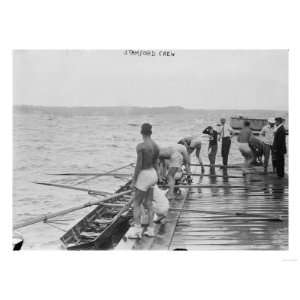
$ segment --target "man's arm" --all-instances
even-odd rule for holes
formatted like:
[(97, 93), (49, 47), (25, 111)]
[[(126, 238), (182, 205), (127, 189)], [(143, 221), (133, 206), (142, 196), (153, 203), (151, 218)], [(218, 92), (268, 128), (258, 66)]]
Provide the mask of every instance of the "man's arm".
[(197, 146), (195, 154), (197, 159), (200, 160), (200, 150)]
[(217, 131), (218, 139), (219, 142), (221, 140), (222, 126), (221, 126), (219, 127), (218, 127), (216, 131)]
[(265, 136), (266, 132), (266, 130), (264, 126), (260, 132), (260, 135), (263, 136)]
[(190, 173), (190, 157), (187, 152), (188, 151), (184, 151), (182, 152), (183, 158), (183, 159), (186, 169), (187, 173)]
[(142, 148), (139, 144), (136, 148), (137, 156), (136, 166), (135, 168), (134, 175), (132, 181), (132, 182), (134, 185), (140, 172), (142, 168), (142, 159), (143, 153)]
[(205, 134), (209, 134), (209, 132), (207, 128), (205, 128), (202, 133)]
[(231, 126), (228, 125), (228, 129), (230, 133), (231, 138), (232, 137), (234, 133), (234, 132)]

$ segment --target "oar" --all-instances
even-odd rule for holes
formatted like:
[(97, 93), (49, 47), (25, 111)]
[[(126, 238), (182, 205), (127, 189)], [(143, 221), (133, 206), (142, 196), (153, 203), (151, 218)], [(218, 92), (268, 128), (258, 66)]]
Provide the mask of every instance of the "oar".
[(189, 175), (197, 177), (199, 176), (200, 177), (219, 177), (234, 178), (244, 178), (244, 176), (227, 175), (219, 175), (209, 174), (193, 173), (189, 174), (185, 173), (184, 175)]
[[(85, 179), (81, 181), (79, 181), (76, 183), (74, 184), (77, 185), (88, 182), (89, 181), (97, 178), (101, 176), (105, 176), (103, 175), (95, 175), (90, 178)], [(134, 165), (134, 163), (129, 163), (131, 164), (128, 164), (124, 166), (111, 170), (105, 173), (106, 174), (112, 173), (117, 171), (128, 167)]]
[(58, 184), (43, 182), (33, 182), (33, 183), (41, 185), (56, 187), (73, 190), (75, 190), (87, 192), (90, 194), (96, 195), (107, 196), (112, 194), (107, 192), (95, 190), (84, 188), (82, 188), (71, 186), (66, 185)]
[(198, 213), (205, 214), (205, 213), (210, 214), (214, 214), (231, 216), (250, 217), (261, 218), (264, 220), (269, 221), (282, 222), (284, 221), (280, 218), (282, 217), (275, 217), (267, 215), (261, 214), (244, 213), (240, 212), (233, 213), (227, 212), (216, 211), (212, 211), (193, 209), (186, 209), (170, 208), (171, 211), (188, 212)]
[[(243, 185), (217, 185), (211, 184), (207, 185), (199, 184), (193, 184), (191, 185), (174, 185), (175, 188), (232, 188), (243, 189), (247, 189), (249, 188)], [(159, 185), (159, 187), (171, 187), (168, 185)]]
[[(51, 173), (46, 175), (63, 176), (130, 176), (128, 177), (132, 176), (132, 174), (120, 173)], [(183, 173), (183, 175), (200, 176), (200, 177), (204, 176), (205, 177), (217, 177), (236, 178), (244, 178), (243, 176), (227, 175), (220, 175), (195, 173), (187, 174), (188, 173)]]
[(237, 168), (239, 169), (243, 167), (239, 165), (231, 165), (215, 164), (205, 164), (201, 165), (198, 163), (192, 163), (189, 165), (194, 166), (199, 166), (214, 167), (220, 167), (233, 168)]
[[(224, 188), (228, 188), (243, 189), (250, 190), (250, 192), (263, 192), (269, 190), (269, 188), (265, 188), (262, 186), (252, 184), (248, 186), (244, 185), (227, 185), (205, 184), (200, 184), (182, 185), (178, 184), (180, 185), (174, 185), (174, 187), (181, 188)], [(270, 193), (276, 193), (280, 194), (280, 192), (276, 189), (278, 188), (272, 188), (272, 192)], [(168, 185), (159, 185), (159, 187), (171, 187)]]
[(132, 176), (132, 174), (116, 173), (99, 173), (96, 172), (92, 173), (50, 173), (46, 175), (64, 176)]
[(21, 222), (13, 226), (13, 229), (16, 229), (35, 224), (41, 222), (45, 222), (50, 219), (76, 211), (90, 206), (102, 204), (102, 203), (116, 198), (131, 193), (131, 189), (127, 191), (111, 195), (107, 197), (100, 200), (92, 201), (90, 201), (84, 204), (67, 209), (59, 211), (54, 213), (46, 214), (46, 215), (35, 218)]

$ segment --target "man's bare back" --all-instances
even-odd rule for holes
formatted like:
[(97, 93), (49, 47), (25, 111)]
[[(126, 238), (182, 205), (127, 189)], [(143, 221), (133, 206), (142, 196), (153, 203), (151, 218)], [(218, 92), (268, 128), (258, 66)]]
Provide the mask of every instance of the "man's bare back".
[(155, 142), (151, 139), (148, 139), (142, 143), (138, 144), (136, 149), (138, 154), (141, 154), (141, 168), (142, 170), (146, 169), (155, 168), (155, 166), (158, 160), (159, 154), (159, 148)]

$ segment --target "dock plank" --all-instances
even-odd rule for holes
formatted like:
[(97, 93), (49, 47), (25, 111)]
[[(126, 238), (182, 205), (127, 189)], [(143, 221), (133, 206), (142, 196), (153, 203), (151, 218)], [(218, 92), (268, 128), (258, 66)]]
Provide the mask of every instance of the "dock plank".
[[(166, 250), (168, 249), (177, 224), (178, 219), (180, 214), (178, 211), (174, 211), (170, 210), (167, 217), (167, 224), (155, 224), (155, 228), (154, 230), (156, 236), (152, 238), (144, 236), (140, 240), (129, 239), (123, 238), (120, 242), (115, 249), (116, 250)], [(180, 196), (170, 202), (170, 208), (182, 209), (187, 196), (187, 191), (183, 191), (185, 192)]]
[[(212, 173), (219, 176), (193, 176), (193, 183), (199, 187), (184, 188), (184, 197), (174, 200), (170, 203), (170, 207), (180, 209), (179, 211), (170, 211), (168, 217), (168, 224), (155, 226), (156, 237), (152, 238), (143, 237), (140, 241), (133, 240), (121, 241), (116, 249), (139, 250), (174, 250), (179, 249), (198, 250), (288, 250), (288, 178), (279, 179), (273, 174), (263, 175), (261, 167), (252, 167), (246, 177), (240, 177), (241, 170), (233, 169), (227, 170), (228, 174), (236, 176), (236, 178), (223, 176), (224, 170), (217, 169)], [(266, 216), (276, 218), (280, 217), (283, 221), (275, 222), (266, 218)], [(229, 185), (244, 186), (244, 189), (231, 189)], [(244, 213), (250, 215), (234, 216), (233, 213)], [(205, 186), (212, 184), (212, 188), (201, 188), (201, 183)], [(254, 213), (259, 216), (250, 216)], [(196, 173), (199, 168), (192, 171)], [(209, 212), (198, 212), (200, 211), (211, 211)]]

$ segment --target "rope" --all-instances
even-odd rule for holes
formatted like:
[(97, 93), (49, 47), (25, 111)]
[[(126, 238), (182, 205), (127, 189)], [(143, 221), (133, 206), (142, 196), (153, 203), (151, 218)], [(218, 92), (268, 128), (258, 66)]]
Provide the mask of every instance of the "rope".
[(44, 221), (45, 224), (49, 226), (64, 232), (67, 232), (67, 230), (61, 228), (53, 224), (53, 222), (50, 223), (46, 221)]
[[(74, 185), (78, 185), (84, 183), (85, 183), (92, 180), (97, 178), (103, 175), (96, 175), (94, 176), (93, 176), (89, 178), (82, 180), (81, 180), (74, 184)], [(127, 165), (121, 167), (107, 172), (107, 174), (112, 173), (119, 170), (132, 166), (135, 163), (131, 163)]]

